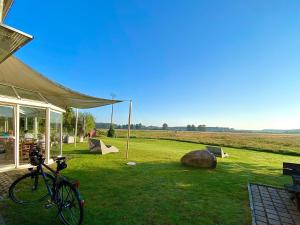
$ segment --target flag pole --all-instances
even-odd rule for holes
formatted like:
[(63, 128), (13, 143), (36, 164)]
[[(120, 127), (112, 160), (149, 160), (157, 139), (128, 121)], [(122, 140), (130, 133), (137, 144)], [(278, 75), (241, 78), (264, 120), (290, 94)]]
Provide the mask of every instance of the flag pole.
[(128, 126), (127, 137), (127, 141), (126, 156), (126, 161), (128, 158), (129, 145), (130, 135), (131, 119), (132, 107), (132, 99), (130, 99), (129, 105), (129, 109), (128, 122)]

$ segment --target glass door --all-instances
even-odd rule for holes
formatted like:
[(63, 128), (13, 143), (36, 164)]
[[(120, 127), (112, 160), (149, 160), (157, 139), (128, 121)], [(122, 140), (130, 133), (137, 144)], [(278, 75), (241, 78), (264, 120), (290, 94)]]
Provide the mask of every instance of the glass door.
[(61, 140), (62, 130), (61, 131), (62, 125), (62, 113), (51, 111), (50, 116), (50, 158), (57, 156), (62, 154), (61, 144)]
[(6, 166), (15, 164), (15, 137), (14, 118), (14, 106), (0, 105), (0, 168)]
[(19, 163), (20, 165), (29, 163), (29, 154), (32, 144), (37, 143), (41, 150), (45, 156), (45, 143), (46, 121), (46, 110), (41, 108), (37, 108), (31, 107), (20, 106), (20, 121), (19, 128), (20, 126), (19, 133)]

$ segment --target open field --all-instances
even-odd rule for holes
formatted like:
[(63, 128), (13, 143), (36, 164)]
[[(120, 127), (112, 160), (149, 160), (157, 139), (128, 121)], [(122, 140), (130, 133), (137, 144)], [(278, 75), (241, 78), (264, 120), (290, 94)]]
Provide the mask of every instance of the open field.
[[(167, 131), (154, 131), (132, 130), (131, 135), (132, 137), (141, 138), (151, 138), (184, 141), (209, 145), (216, 145), (237, 148), (257, 150), (264, 151), (268, 151), (277, 153), (296, 154), (300, 155), (300, 134), (273, 134), (251, 133), (243, 133), (203, 132)], [(116, 130), (118, 137), (126, 137), (128, 131), (124, 130)]]
[[(203, 225), (251, 225), (247, 187), (248, 181), (281, 186), (285, 183), (290, 182), (290, 178), (282, 175), (282, 161), (299, 162), (299, 157), (231, 148), (224, 148), (231, 156), (225, 159), (218, 159), (218, 165), (216, 170), (202, 170), (183, 167), (179, 162), (181, 156), (191, 150), (202, 148), (201, 144), (188, 143), (166, 140), (142, 139), (136, 138), (131, 141), (130, 160), (137, 162), (137, 167), (129, 167), (125, 165), (124, 152), (126, 140), (121, 138), (111, 139), (104, 138), (105, 142), (116, 146), (121, 149), (120, 153), (101, 156), (88, 152), (86, 143), (79, 145), (75, 151), (74, 145), (64, 145), (64, 151), (70, 158), (67, 169), (63, 171), (64, 175), (80, 180), (81, 184), (80, 190), (86, 202), (85, 209), (85, 224), (90, 225), (104, 224), (135, 225), (188, 225), (192, 224)], [(50, 224), (50, 216), (54, 214), (54, 209), (49, 211), (43, 208), (43, 204), (32, 206), (21, 206), (13, 203), (8, 199), (0, 202), (0, 209), (5, 218), (8, 225), (20, 224), (25, 225), (30, 224), (46, 225)]]

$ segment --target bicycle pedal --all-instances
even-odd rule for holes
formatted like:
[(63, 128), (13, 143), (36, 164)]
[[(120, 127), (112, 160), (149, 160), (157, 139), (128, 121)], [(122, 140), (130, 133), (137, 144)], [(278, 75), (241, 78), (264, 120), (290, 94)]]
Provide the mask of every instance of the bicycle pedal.
[(55, 206), (56, 205), (52, 202), (50, 202), (44, 205), (46, 206), (43, 206), (47, 209), (49, 209)]

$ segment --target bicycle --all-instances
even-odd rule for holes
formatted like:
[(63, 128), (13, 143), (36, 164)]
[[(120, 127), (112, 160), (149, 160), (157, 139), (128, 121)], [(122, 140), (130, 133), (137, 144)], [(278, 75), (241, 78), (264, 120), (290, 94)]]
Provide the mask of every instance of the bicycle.
[[(49, 208), (56, 206), (58, 209), (55, 219), (59, 217), (64, 225), (81, 225), (83, 222), (83, 211), (84, 201), (81, 197), (78, 189), (79, 185), (79, 181), (71, 182), (60, 174), (60, 171), (67, 168), (66, 158), (61, 156), (57, 157), (55, 160), (57, 165), (55, 170), (44, 163), (45, 159), (41, 153), (40, 149), (36, 144), (31, 147), (29, 156), (31, 165), (36, 166), (37, 169), (29, 168), (29, 172), (13, 182), (9, 189), (9, 196), (15, 203), (27, 205), (41, 202), (47, 199), (48, 203), (44, 207)], [(51, 172), (51, 173), (44, 172), (43, 166)]]

